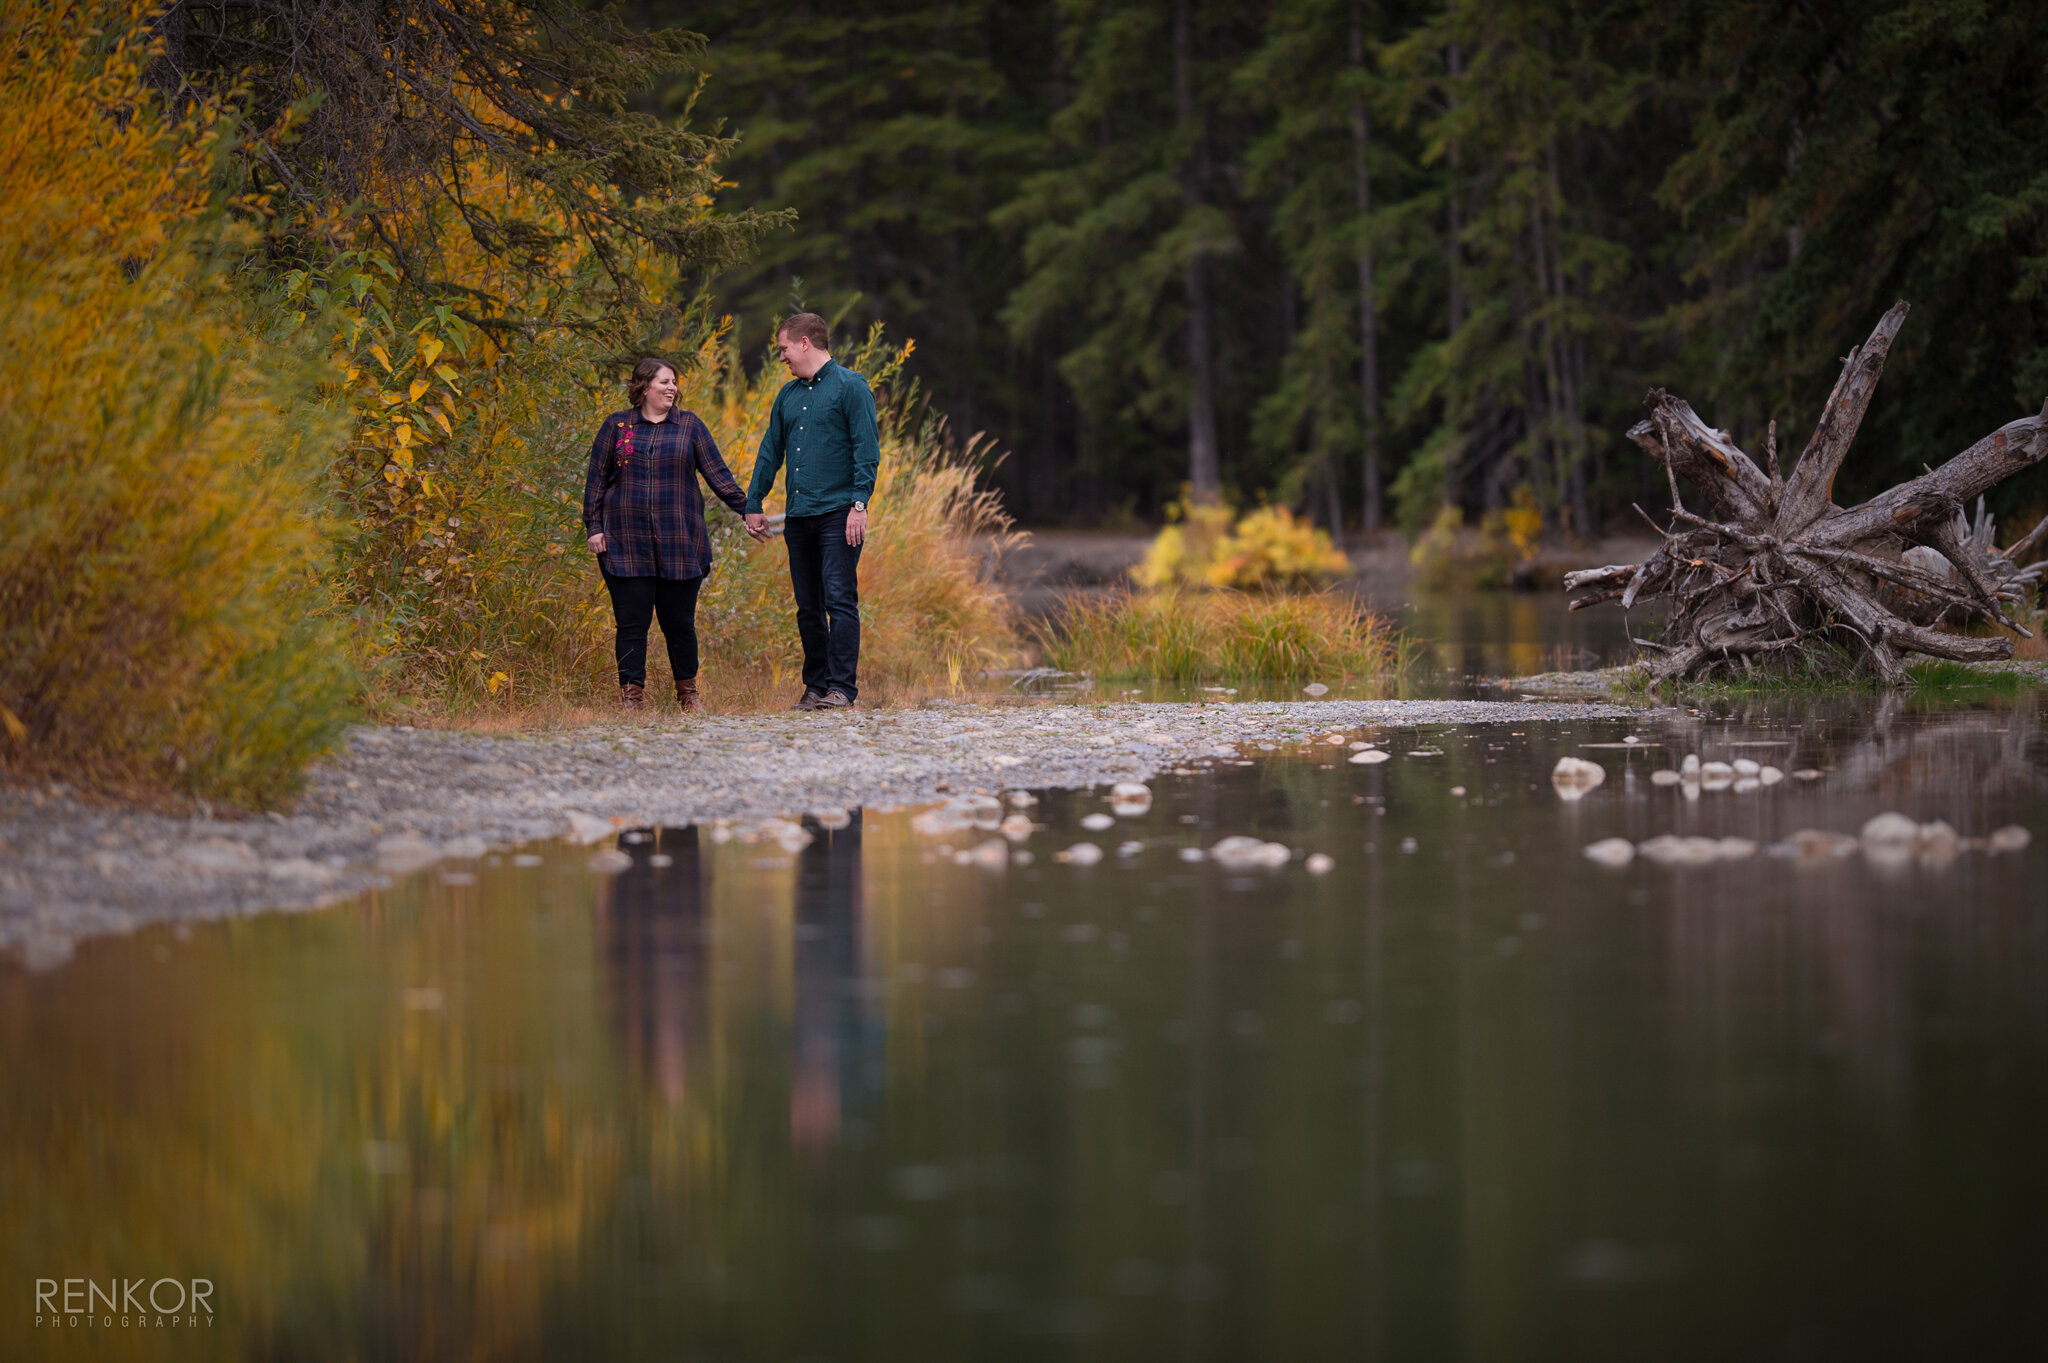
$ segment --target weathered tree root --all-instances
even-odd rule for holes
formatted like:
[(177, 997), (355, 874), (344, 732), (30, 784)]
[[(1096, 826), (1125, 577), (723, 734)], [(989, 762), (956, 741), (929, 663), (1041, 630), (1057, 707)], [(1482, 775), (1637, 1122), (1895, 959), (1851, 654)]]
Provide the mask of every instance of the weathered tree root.
[[(1685, 402), (1658, 388), (1645, 399), (1650, 415), (1627, 435), (1667, 469), (1673, 504), (1662, 547), (1645, 562), (1588, 569), (1565, 576), (1567, 591), (1593, 590), (1571, 602), (1571, 610), (1618, 599), (1625, 611), (1637, 601), (1669, 596), (1673, 608), (1646, 667), (1655, 681), (1753, 669), (1759, 660), (1803, 651), (1827, 640), (1846, 647), (1891, 687), (1908, 685), (1904, 654), (1969, 661), (2009, 658), (2011, 639), (1962, 635), (1954, 627), (1989, 621), (2028, 634), (2005, 610), (2043, 570), (2018, 561), (2048, 540), (2048, 518), (2008, 551), (1996, 550), (1981, 499), (1987, 489), (2048, 457), (2048, 411), (2009, 423), (1940, 466), (1848, 510), (1831, 503), (1833, 483), (1860, 425), (1908, 306), (1902, 301), (1885, 314), (1866, 343), (1851, 352), (1803, 455), (1787, 478), (1779, 473), (1776, 425), (1771, 425), (1763, 468), (1721, 431), (1708, 427)], [(1681, 475), (1700, 491), (1705, 504), (1689, 510), (1680, 498)], [(1979, 499), (1974, 525), (1962, 508)]]

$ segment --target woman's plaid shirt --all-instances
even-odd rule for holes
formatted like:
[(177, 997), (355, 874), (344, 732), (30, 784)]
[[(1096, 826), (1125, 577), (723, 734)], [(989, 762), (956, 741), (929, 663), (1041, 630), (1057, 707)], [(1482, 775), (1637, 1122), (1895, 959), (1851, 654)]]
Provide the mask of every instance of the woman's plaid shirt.
[(583, 517), (587, 535), (604, 534), (607, 542), (601, 565), (614, 576), (684, 579), (704, 576), (713, 561), (696, 474), (701, 473), (716, 495), (737, 514), (744, 514), (746, 499), (704, 424), (692, 413), (674, 407), (663, 421), (650, 421), (637, 410), (620, 411), (608, 417), (594, 439), (587, 464)]

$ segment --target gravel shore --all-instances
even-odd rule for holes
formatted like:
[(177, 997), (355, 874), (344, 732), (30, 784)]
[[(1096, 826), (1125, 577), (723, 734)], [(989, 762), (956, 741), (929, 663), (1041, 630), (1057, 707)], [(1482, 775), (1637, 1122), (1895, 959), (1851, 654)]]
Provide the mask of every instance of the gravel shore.
[(68, 960), (76, 936), (130, 931), (143, 923), (322, 907), (438, 862), (475, 859), (493, 848), (560, 837), (593, 843), (624, 827), (775, 819), (852, 806), (923, 804), (957, 794), (1023, 788), (1084, 788), (1238, 756), (1239, 745), (1298, 743), (1312, 736), (1390, 728), (1628, 717), (1642, 711), (1607, 704), (1456, 701), (1331, 701), (1290, 703), (944, 706), (844, 715), (777, 714), (634, 722), (522, 737), (401, 729), (357, 729), (337, 754), (314, 769), (294, 809), (249, 819), (179, 819), (85, 804), (61, 789), (0, 789), (0, 948), (39, 968)]

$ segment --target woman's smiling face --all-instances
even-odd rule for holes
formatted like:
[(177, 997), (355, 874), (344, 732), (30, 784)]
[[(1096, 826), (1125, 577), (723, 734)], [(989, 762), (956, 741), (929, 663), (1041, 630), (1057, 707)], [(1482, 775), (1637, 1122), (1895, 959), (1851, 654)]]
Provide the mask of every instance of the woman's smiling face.
[(678, 384), (674, 370), (664, 367), (648, 383), (643, 401), (645, 409), (657, 415), (665, 412), (672, 407), (678, 392)]

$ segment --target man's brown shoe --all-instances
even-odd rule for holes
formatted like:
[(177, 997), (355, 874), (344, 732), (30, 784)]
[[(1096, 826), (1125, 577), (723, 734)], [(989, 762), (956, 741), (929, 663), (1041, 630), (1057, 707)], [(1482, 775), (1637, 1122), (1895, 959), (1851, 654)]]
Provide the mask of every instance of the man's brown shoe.
[(817, 709), (822, 698), (821, 693), (807, 688), (799, 700), (789, 708), (796, 711), (809, 711)]
[(686, 713), (700, 713), (703, 708), (696, 683), (696, 678), (675, 678), (676, 695), (681, 708)]
[(630, 711), (641, 711), (645, 709), (644, 684), (622, 683), (620, 687), (620, 696), (623, 707)]
[(813, 708), (820, 711), (851, 709), (854, 703), (845, 693), (835, 688), (829, 691), (819, 699)]

